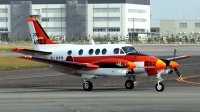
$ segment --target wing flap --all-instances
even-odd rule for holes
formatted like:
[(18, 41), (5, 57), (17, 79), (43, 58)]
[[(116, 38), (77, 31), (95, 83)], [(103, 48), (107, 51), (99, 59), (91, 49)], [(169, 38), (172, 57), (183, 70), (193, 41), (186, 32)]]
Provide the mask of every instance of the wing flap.
[(30, 60), (32, 60), (48, 64), (63, 66), (68, 68), (81, 69), (88, 70), (95, 69), (99, 68), (99, 66), (94, 64), (89, 64), (91, 63), (87, 64), (74, 62), (66, 61), (62, 61), (49, 59), (41, 58), (33, 56), (20, 56), (19, 58)]
[(190, 58), (192, 56), (189, 54), (186, 55), (178, 56), (174, 58), (175, 57), (171, 58), (168, 58), (166, 59), (171, 61), (172, 60), (176, 61), (177, 60), (185, 59), (186, 58)]
[(48, 55), (52, 54), (52, 52), (48, 52), (35, 50), (26, 49), (20, 48), (15, 48), (12, 50), (12, 52), (16, 52), (21, 53), (27, 55), (38, 55), (36, 54), (43, 55)]

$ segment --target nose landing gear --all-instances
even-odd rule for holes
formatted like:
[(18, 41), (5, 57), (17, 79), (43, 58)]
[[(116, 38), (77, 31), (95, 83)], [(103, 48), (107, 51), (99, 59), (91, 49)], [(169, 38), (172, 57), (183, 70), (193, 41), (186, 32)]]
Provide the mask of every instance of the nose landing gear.
[(162, 70), (160, 70), (160, 72), (159, 70), (156, 78), (158, 78), (158, 82), (155, 86), (155, 88), (158, 92), (162, 92), (164, 89), (164, 85), (161, 81), (163, 80), (161, 77)]

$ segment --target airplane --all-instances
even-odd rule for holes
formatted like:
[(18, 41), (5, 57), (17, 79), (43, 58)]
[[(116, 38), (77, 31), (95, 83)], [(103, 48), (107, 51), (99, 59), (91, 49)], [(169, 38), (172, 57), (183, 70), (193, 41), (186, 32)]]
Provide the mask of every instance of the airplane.
[(28, 26), (29, 26), (30, 34), (32, 38), (32, 42), (34, 46), (34, 50), (27, 49), (21, 48), (15, 48), (11, 51), (26, 54), (18, 57), (27, 60), (31, 60), (44, 63), (51, 65), (50, 69), (66, 74), (78, 76), (83, 78), (83, 89), (86, 91), (90, 91), (93, 89), (93, 85), (91, 81), (87, 81), (89, 79), (101, 77), (127, 77), (125, 84), (125, 89), (133, 89), (136, 84), (137, 84), (136, 77), (155, 76), (158, 80), (155, 86), (155, 88), (158, 92), (162, 92), (164, 89), (164, 85), (162, 81), (161, 75), (172, 74), (174, 70), (181, 80), (181, 75), (177, 68), (179, 65), (176, 61), (182, 59), (191, 57), (191, 55), (184, 55), (176, 57), (176, 51), (177, 47), (175, 47), (174, 52), (174, 57), (165, 59), (160, 59), (156, 57), (142, 53), (132, 45), (128, 44), (101, 44), (97, 45), (92, 42), (92, 45), (87, 45), (65, 44), (57, 43), (52, 41), (46, 33), (38, 21), (34, 18), (27, 18)]

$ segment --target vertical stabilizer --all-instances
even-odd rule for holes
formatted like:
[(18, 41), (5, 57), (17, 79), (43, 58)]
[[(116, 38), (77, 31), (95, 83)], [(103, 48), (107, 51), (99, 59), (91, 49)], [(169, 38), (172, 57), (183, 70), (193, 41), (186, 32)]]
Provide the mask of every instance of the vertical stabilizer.
[(28, 26), (29, 26), (30, 34), (32, 38), (32, 41), (34, 45), (34, 49), (37, 50), (39, 50), (39, 46), (41, 45), (48, 44), (57, 44), (51, 40), (46, 33), (39, 23), (35, 18), (27, 18)]

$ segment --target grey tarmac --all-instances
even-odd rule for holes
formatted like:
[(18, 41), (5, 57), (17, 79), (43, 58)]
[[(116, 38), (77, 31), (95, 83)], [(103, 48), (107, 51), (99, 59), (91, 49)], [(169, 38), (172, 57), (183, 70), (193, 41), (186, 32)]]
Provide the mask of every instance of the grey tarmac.
[(187, 112), (189, 111), (194, 112), (198, 112), (200, 109), (199, 104), (200, 106), (200, 87), (196, 86), (191, 86), (189, 87), (169, 87), (163, 92), (157, 92), (151, 87), (146, 87), (136, 88), (132, 90), (127, 90), (121, 87), (99, 87), (90, 92), (83, 91), (81, 87), (43, 87), (21, 88), (0, 88), (0, 111), (19, 112), (63, 112), (124, 112), (130, 112), (134, 111), (138, 112), (143, 111), (153, 112), (157, 111), (172, 112)]

